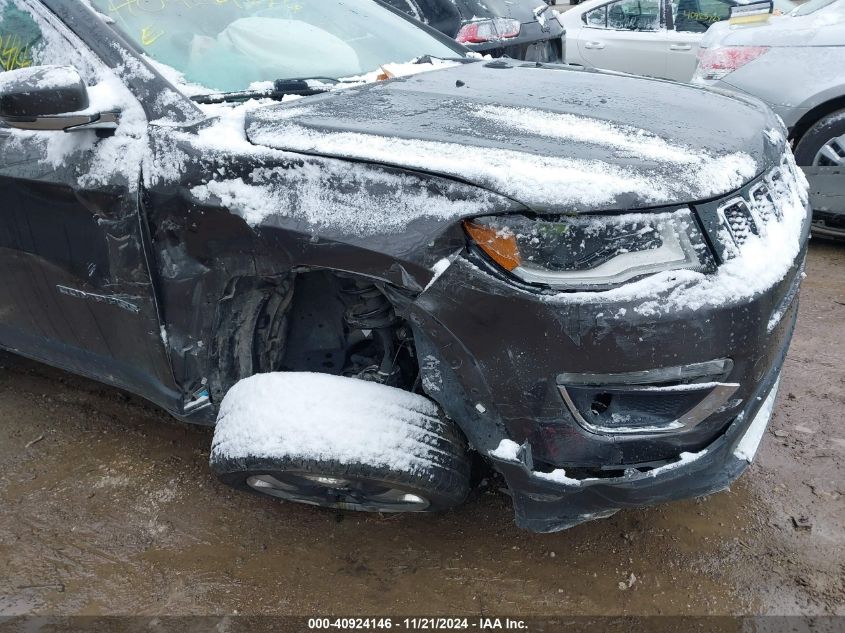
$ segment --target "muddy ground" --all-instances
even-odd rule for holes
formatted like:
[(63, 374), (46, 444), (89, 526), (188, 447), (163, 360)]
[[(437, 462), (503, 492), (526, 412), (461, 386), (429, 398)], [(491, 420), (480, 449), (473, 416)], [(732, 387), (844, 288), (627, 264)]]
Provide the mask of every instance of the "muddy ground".
[(845, 614), (845, 368), (845, 247), (813, 241), (797, 333), (787, 361), (776, 412), (755, 464), (731, 490), (705, 499), (629, 511), (558, 534), (537, 536), (515, 529), (507, 496), (492, 488), (475, 494), (463, 508), (446, 514), (387, 517), (345, 514), (265, 500), (225, 489), (206, 468), (211, 431), (182, 425), (144, 402), (86, 380), (5, 354), (0, 359), (0, 614), (328, 614), (713, 614), (760, 613)]

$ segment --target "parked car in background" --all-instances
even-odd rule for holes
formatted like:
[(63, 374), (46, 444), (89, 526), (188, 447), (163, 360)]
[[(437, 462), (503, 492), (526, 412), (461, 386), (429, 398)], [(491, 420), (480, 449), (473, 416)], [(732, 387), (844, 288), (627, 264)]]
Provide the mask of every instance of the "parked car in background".
[(562, 62), (565, 57), (565, 33), (556, 12), (542, 0), (381, 0), (388, 5), (405, 12), (463, 44), (475, 52), (494, 57), (506, 56), (516, 59), (540, 62)]
[[(689, 82), (695, 69), (699, 42), (710, 25), (729, 18), (731, 7), (740, 4), (740, 0), (589, 0), (560, 15), (560, 19), (567, 33), (567, 63)], [(784, 12), (791, 11), (796, 5), (789, 0), (775, 0), (775, 11)]]
[(814, 233), (831, 237), (845, 238), (845, 0), (811, 0), (788, 15), (771, 18), (766, 22), (744, 26), (714, 25), (707, 33), (701, 44), (700, 58), (694, 79), (697, 84), (741, 91), (762, 99), (783, 119), (788, 128), (796, 159), (810, 181), (811, 203), (814, 210)]

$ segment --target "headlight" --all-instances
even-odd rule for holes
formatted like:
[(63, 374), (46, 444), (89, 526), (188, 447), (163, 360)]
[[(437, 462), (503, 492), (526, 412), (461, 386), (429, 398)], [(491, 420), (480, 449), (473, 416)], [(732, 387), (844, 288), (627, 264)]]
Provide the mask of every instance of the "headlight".
[(699, 228), (690, 211), (683, 209), (671, 212), (563, 217), (552, 220), (545, 218), (534, 219), (523, 216), (490, 216), (464, 221), (465, 229), (477, 246), (499, 265), (524, 282), (565, 290), (601, 290), (615, 287), (640, 277), (662, 271), (682, 269), (705, 271), (713, 267), (713, 261)]

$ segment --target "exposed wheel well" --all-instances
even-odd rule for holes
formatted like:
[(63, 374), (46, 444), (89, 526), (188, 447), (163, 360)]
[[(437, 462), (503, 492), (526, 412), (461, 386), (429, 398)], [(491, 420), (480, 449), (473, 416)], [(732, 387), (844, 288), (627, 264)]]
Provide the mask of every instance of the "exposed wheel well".
[(809, 111), (795, 124), (790, 132), (790, 139), (793, 143), (793, 148), (812, 126), (822, 118), (838, 110), (845, 108), (845, 95), (831, 99), (813, 108)]
[(214, 333), (211, 344), (211, 355), (210, 390), (213, 402), (220, 403), (224, 395), (233, 384), (242, 378), (258, 373), (272, 371), (284, 356), (287, 333), (288, 314), (293, 295), (293, 276), (267, 277), (268, 278), (242, 277), (231, 280), (224, 295), (219, 302), (214, 321)]
[(237, 381), (257, 373), (277, 371), (303, 371), (351, 376), (419, 392), (419, 372), (411, 328), (396, 312), (380, 285), (367, 278), (328, 270), (309, 270), (268, 278), (247, 277), (232, 279), (218, 305), (212, 342), (210, 388), (213, 401), (219, 404), (227, 391)]
[[(345, 376), (379, 383), (429, 397), (423, 386), (423, 368), (420, 363), (418, 345), (423, 345), (415, 335), (414, 330), (401, 314), (403, 310), (395, 288), (388, 288), (367, 278), (321, 268), (277, 277), (248, 277), (233, 279), (218, 304), (211, 350), (210, 390), (213, 402), (219, 406), (227, 392), (235, 383), (256, 373), (273, 372), (313, 372)], [(473, 477), (484, 470), (477, 458), (472, 469)], [(470, 404), (460, 399), (453, 410), (460, 412)], [(455, 419), (455, 430), (464, 438), (466, 429)], [(445, 407), (440, 398), (432, 398)]]

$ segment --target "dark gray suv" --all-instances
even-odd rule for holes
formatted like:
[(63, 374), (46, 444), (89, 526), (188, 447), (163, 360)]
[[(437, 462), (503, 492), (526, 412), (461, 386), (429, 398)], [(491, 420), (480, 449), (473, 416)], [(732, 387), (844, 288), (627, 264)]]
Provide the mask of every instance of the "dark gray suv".
[(373, 0), (309, 0), (239, 3), (10, 0), (0, 4), (0, 32), (5, 50), (0, 96), (0, 347), (142, 395), (184, 421), (216, 426), (210, 465), (227, 484), (273, 497), (338, 508), (383, 511), (431, 511), (462, 503), (479, 465), (495, 468), (508, 483), (519, 525), (537, 531), (554, 531), (625, 508), (724, 489), (751, 462), (768, 421), (794, 325), (809, 223), (806, 182), (795, 166), (781, 123), (763, 103), (667, 82), (541, 64), (464, 58), (464, 47)]

